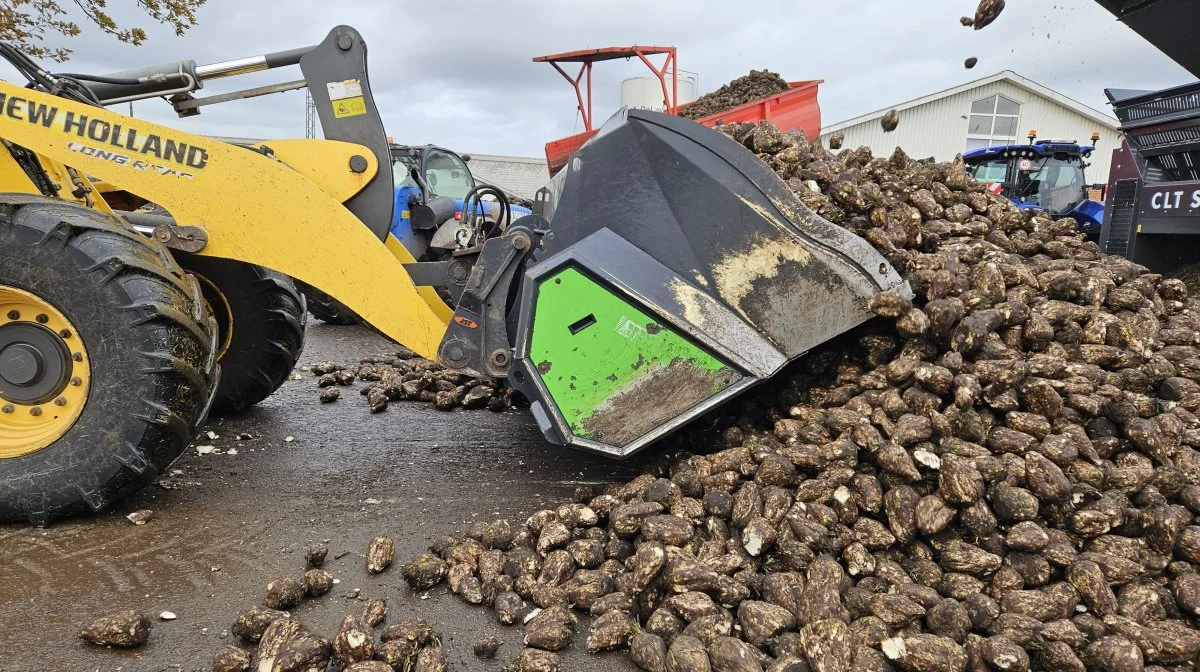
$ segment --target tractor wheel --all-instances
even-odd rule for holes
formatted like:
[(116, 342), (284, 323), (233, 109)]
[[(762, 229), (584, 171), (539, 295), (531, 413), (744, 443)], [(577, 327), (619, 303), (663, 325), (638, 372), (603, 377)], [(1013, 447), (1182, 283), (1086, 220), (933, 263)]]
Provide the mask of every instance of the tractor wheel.
[(1170, 273), (1169, 277), (1182, 280), (1188, 290), (1189, 296), (1196, 296), (1200, 295), (1200, 263), (1196, 263), (1183, 266)]
[(212, 408), (213, 415), (228, 415), (241, 412), (267, 398), (285, 382), (294, 368), (303, 348), (307, 318), (304, 299), (287, 276), (263, 267), (234, 260), (196, 255), (179, 255), (180, 265), (198, 278), (204, 297), (218, 324), (218, 360), (222, 373)]
[(198, 281), (183, 271), (165, 248), (112, 217), (81, 206), (18, 194), (0, 194), (0, 520), (26, 520), (41, 526), (58, 517), (89, 510), (97, 511), (149, 482), (185, 450), (206, 417), (216, 380), (216, 325), (205, 307)]
[(308, 310), (312, 315), (326, 324), (337, 325), (349, 325), (361, 322), (361, 318), (349, 308), (324, 292), (306, 283), (296, 280), (295, 283), (307, 299)]

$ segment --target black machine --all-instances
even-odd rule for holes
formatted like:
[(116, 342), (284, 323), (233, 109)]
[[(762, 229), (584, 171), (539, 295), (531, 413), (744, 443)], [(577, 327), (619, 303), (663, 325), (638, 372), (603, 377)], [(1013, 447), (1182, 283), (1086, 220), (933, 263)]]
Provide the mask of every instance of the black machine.
[(1157, 92), (1106, 90), (1125, 133), (1125, 142), (1114, 154), (1108, 192), (1109, 201), (1100, 241), (1104, 252), (1124, 256), (1157, 272), (1175, 274), (1200, 262), (1200, 81), (1184, 86)]
[[(1191, 284), (1200, 274), (1200, 216), (1200, 81), (1159, 91), (1112, 89), (1105, 90), (1126, 138), (1121, 147), (1114, 151), (1100, 244), (1103, 252), (1124, 256), (1157, 272), (1182, 277)], [(1117, 17), (1195, 76), (1200, 76), (1200, 50), (1196, 46), (1193, 33), (1200, 20), (1200, 4), (1191, 0), (1096, 0)]]

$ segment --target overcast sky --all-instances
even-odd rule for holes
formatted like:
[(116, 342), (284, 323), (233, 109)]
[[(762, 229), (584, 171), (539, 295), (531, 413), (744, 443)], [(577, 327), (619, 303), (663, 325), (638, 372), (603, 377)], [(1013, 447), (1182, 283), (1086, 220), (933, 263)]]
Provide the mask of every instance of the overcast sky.
[[(102, 73), (188, 57), (202, 64), (318, 43), (335, 24), (346, 23), (363, 32), (369, 51), (370, 80), (389, 133), (399, 142), (440, 144), (464, 152), (541, 156), (545, 141), (581, 131), (571, 88), (549, 65), (530, 62), (533, 56), (570, 50), (640, 43), (678, 46), (681, 70), (698, 73), (702, 94), (754, 68), (775, 70), (788, 80), (823, 79), (819, 100), (826, 125), (1008, 69), (1107, 113), (1103, 88), (1162, 88), (1195, 79), (1090, 0), (1011, 0), (997, 22), (979, 32), (960, 26), (958, 18), (974, 12), (975, 0), (725, 0), (421, 0), (341, 0), (210, 0), (198, 13), (199, 25), (181, 38), (160, 26), (146, 25), (151, 39), (141, 47), (125, 46), (85, 25), (83, 36), (65, 42), (76, 54), (61, 70)], [(156, 99), (135, 104), (135, 114), (201, 133), (247, 137), (304, 137), (304, 93), (294, 92), (205, 108), (202, 116), (178, 121), (166, 104)], [(621, 80), (650, 73), (636, 60), (599, 63), (594, 71), (595, 114), (598, 124), (617, 109)], [(299, 78), (298, 67), (210, 83), (203, 94)], [(114, 1), (114, 16), (140, 22), (130, 0)], [(962, 63), (969, 55), (980, 59), (974, 70), (964, 70)]]

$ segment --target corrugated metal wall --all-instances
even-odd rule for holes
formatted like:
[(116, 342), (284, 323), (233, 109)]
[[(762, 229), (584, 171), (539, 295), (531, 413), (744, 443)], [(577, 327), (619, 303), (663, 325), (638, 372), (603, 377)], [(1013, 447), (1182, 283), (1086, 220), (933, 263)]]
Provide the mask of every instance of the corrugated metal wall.
[(549, 181), (549, 173), (545, 159), (475, 154), (471, 154), (472, 158), (468, 165), (477, 183), (488, 184), (499, 187), (506, 192), (533, 201), (537, 191)]
[[(914, 158), (934, 157), (939, 160), (950, 160), (965, 149), (968, 132), (968, 121), (972, 102), (998, 93), (1021, 104), (1017, 142), (1027, 142), (1025, 136), (1029, 129), (1037, 129), (1040, 138), (1072, 140), (1087, 144), (1093, 131), (1099, 131), (1102, 135), (1087, 171), (1088, 183), (1106, 183), (1113, 150), (1120, 145), (1119, 134), (1076, 112), (1008, 81), (999, 81), (901, 111), (899, 127), (891, 133), (884, 133), (877, 117), (843, 129), (845, 134), (844, 149), (868, 145), (875, 155), (890, 155), (898, 145)], [(828, 132), (821, 139), (828, 147)]]

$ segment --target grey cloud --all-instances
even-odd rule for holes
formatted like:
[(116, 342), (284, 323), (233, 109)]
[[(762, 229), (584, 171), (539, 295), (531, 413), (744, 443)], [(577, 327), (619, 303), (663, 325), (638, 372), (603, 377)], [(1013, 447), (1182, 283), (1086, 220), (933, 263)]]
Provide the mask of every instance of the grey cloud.
[[(1104, 111), (1103, 88), (1160, 88), (1193, 78), (1089, 0), (1012, 0), (998, 21), (980, 32), (961, 27), (957, 17), (973, 12), (974, 0), (841, 0), (746, 0), (740, 3), (710, 0), (515, 0), (503, 1), (467, 0), (368, 2), (210, 0), (198, 13), (199, 25), (180, 39), (162, 28), (150, 27), (150, 40), (140, 49), (121, 45), (91, 29), (74, 41), (75, 59), (61, 69), (104, 72), (183, 58), (212, 62), (316, 43), (337, 23), (351, 24), (364, 33), (369, 49), (371, 81), (389, 133), (402, 142), (442, 144), (467, 152), (538, 156), (545, 141), (580, 131), (571, 88), (549, 65), (530, 62), (538, 54), (633, 43), (676, 45), (682, 69), (699, 73), (702, 92), (755, 68), (771, 68), (790, 80), (825, 79), (820, 98), (824, 121), (834, 122), (963, 83), (1008, 68)], [(199, 118), (180, 120), (159, 100), (135, 104), (135, 115), (209, 134), (270, 137), (303, 136), (303, 92), (291, 93), (207, 108)], [(597, 125), (616, 110), (621, 79), (649, 74), (637, 61), (597, 64), (593, 83)], [(297, 69), (210, 83), (205, 94), (299, 77)], [(967, 56), (979, 57), (979, 65), (969, 72), (961, 66)]]

